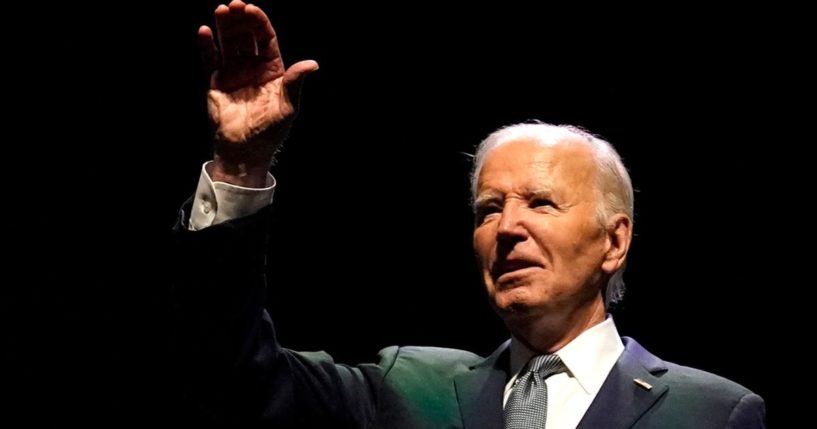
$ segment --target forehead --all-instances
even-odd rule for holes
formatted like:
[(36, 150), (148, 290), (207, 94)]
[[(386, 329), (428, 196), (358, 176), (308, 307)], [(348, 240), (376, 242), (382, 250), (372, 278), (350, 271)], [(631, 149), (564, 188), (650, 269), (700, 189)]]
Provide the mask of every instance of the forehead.
[(566, 140), (558, 144), (549, 146), (530, 140), (517, 140), (500, 145), (487, 155), (479, 175), (477, 187), (478, 193), (487, 188), (505, 192), (527, 188), (582, 187), (594, 183), (596, 168), (592, 151), (588, 144), (580, 141)]

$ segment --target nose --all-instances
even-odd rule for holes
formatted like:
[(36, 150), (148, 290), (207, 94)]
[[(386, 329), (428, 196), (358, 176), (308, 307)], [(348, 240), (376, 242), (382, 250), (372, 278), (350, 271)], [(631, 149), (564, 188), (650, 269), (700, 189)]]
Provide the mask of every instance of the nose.
[(523, 241), (528, 238), (528, 232), (521, 221), (521, 207), (517, 204), (509, 202), (504, 205), (498, 225), (497, 230), (497, 242), (514, 243), (519, 241)]

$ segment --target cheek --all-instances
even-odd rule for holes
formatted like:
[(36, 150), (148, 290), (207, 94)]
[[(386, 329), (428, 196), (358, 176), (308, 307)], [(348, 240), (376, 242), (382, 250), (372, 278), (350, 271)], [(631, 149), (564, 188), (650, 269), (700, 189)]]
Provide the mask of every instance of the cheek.
[(545, 242), (550, 242), (557, 253), (569, 259), (582, 258), (599, 245), (599, 239), (604, 236), (598, 224), (593, 221), (591, 222), (576, 222), (553, 228), (543, 233)]
[(493, 240), (490, 239), (488, 233), (484, 231), (479, 231), (474, 233), (473, 246), (480, 268), (484, 269), (490, 262), (493, 246)]

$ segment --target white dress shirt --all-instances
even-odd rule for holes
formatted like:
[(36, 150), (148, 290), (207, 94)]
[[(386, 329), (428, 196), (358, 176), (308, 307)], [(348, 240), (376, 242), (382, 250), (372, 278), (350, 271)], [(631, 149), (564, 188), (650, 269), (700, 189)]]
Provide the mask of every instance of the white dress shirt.
[[(606, 379), (609, 373), (624, 350), (623, 344), (611, 317), (608, 316), (605, 321), (586, 330), (561, 349), (555, 352), (566, 366), (568, 371), (552, 375), (546, 379), (548, 394), (546, 429), (576, 428)], [(536, 354), (515, 338), (511, 340), (511, 374), (514, 374), (505, 386), (503, 405), (507, 402), (515, 382), (526, 363)]]
[(203, 164), (201, 173), (190, 215), (190, 219), (188, 227), (191, 230), (199, 230), (228, 220), (250, 215), (271, 204), (276, 184), (274, 177), (268, 173), (265, 188), (251, 188), (233, 185), (223, 182), (212, 182), (210, 175), (212, 167), (212, 161)]
[[(612, 318), (608, 316), (606, 320), (582, 333), (556, 353), (569, 371), (550, 376), (547, 380), (548, 396), (546, 429), (575, 428), (583, 417), (624, 348)], [(269, 174), (264, 188), (248, 188), (210, 180), (211, 161), (203, 165), (190, 216), (189, 230), (199, 230), (232, 219), (252, 214), (272, 203), (276, 180)], [(519, 373), (531, 357), (537, 354), (512, 337), (511, 350), (511, 378), (505, 386), (503, 401), (503, 408), (509, 397)]]

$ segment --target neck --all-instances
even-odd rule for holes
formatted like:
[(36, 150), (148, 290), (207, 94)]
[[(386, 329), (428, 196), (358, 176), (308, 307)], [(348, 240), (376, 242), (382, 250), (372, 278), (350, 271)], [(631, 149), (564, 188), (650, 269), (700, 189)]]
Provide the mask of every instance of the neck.
[(554, 353), (570, 342), (586, 330), (604, 321), (606, 313), (600, 294), (598, 298), (592, 301), (591, 305), (583, 309), (565, 314), (555, 313), (546, 313), (528, 316), (522, 319), (505, 321), (513, 336), (532, 350), (538, 353)]

